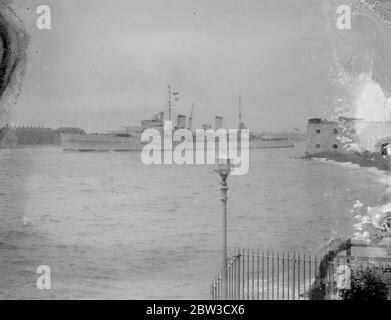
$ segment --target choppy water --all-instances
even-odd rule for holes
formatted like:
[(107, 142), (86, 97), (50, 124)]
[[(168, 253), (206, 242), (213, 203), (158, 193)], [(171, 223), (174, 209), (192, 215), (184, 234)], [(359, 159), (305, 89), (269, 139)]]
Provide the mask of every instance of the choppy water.
[[(209, 299), (209, 285), (220, 268), (220, 232), (221, 220), (219, 178), (209, 166), (144, 166), (138, 153), (68, 153), (56, 148), (32, 148), (28, 149), (0, 150), (0, 299), (36, 298), (40, 299), (55, 298), (186, 299)], [(355, 213), (350, 212), (359, 199), (365, 207), (379, 205), (386, 186), (378, 181), (372, 171), (354, 166), (343, 166), (325, 162), (293, 159), (303, 150), (293, 149), (264, 149), (251, 151), (250, 170), (247, 176), (233, 176), (229, 178), (229, 207), (228, 234), (230, 247), (268, 248), (291, 250), (309, 250), (316, 252), (327, 239), (334, 236), (349, 236), (354, 233)], [(47, 265), (51, 267), (52, 290), (38, 290), (36, 268), (40, 265)]]

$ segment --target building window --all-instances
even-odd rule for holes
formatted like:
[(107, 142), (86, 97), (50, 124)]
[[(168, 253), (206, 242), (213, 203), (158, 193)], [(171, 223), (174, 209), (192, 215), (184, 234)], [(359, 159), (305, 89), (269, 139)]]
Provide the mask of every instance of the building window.
[(338, 129), (333, 129), (333, 133), (336, 134), (338, 133)]
[(316, 148), (320, 148), (320, 144), (316, 144), (315, 146)]
[(321, 130), (320, 132), (320, 129), (317, 129), (316, 132), (318, 134), (320, 134)]
[(338, 145), (337, 144), (333, 144), (332, 148), (333, 146), (333, 149), (337, 149), (338, 147)]

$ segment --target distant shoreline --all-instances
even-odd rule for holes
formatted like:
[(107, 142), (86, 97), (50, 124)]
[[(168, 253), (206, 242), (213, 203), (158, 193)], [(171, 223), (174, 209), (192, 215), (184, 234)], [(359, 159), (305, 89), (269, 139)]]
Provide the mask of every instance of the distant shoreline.
[(21, 144), (14, 146), (10, 147), (6, 147), (0, 148), (0, 150), (7, 150), (24, 149), (28, 149), (35, 148), (33, 149), (45, 148), (49, 148), (60, 149), (61, 147), (61, 145), (57, 144)]

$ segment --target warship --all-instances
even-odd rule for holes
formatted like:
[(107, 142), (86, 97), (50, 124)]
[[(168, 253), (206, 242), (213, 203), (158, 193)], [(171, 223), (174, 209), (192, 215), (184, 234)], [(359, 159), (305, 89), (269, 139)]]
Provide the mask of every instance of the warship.
[[(64, 151), (141, 151), (149, 142), (142, 141), (141, 137), (143, 132), (148, 129), (156, 129), (163, 138), (164, 130), (164, 112), (159, 112), (149, 119), (141, 121), (141, 126), (131, 127), (127, 127), (122, 131), (113, 131), (106, 133), (99, 133), (89, 134), (83, 133), (79, 134), (69, 133), (61, 133), (61, 144)], [(249, 140), (249, 149), (276, 148), (289, 148), (294, 147), (294, 141), (287, 137), (280, 137), (266, 136), (261, 133), (250, 133)], [(194, 105), (192, 105), (188, 121), (186, 121), (186, 116), (180, 114), (177, 116), (176, 123), (173, 130), (182, 129), (186, 129), (192, 132), (194, 143), (196, 139), (196, 135), (193, 130), (193, 119)], [(240, 97), (239, 100), (239, 118), (238, 133), (239, 137), (242, 129), (247, 129), (242, 120)], [(214, 130), (223, 129), (223, 117), (216, 116)], [(175, 148), (182, 141), (175, 141), (173, 140), (169, 147)], [(208, 134), (208, 130), (213, 128), (209, 125), (203, 125), (202, 129)], [(169, 115), (168, 120), (171, 121), (171, 100), (169, 99)], [(162, 149), (164, 149), (164, 144), (162, 143)], [(162, 142), (166, 139), (161, 139)], [(169, 97), (171, 93), (169, 90)]]

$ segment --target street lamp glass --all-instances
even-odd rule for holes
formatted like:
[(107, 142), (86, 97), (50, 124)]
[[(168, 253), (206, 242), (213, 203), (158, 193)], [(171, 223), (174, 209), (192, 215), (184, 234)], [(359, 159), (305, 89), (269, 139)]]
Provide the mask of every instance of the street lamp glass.
[(218, 158), (215, 162), (215, 172), (220, 175), (224, 176), (228, 176), (230, 174), (231, 168), (231, 163), (230, 159), (225, 159)]

